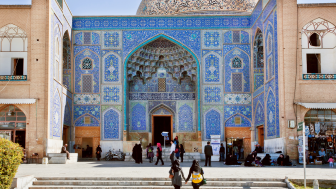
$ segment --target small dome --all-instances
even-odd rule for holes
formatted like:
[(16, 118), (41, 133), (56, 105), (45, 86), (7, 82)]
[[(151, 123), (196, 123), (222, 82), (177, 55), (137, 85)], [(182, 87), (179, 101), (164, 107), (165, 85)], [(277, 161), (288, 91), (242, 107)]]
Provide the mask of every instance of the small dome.
[(253, 10), (258, 0), (142, 0), (137, 11), (137, 15), (176, 15), (191, 14), (195, 15), (206, 14), (217, 14), (221, 15), (226, 14), (238, 14), (251, 13)]

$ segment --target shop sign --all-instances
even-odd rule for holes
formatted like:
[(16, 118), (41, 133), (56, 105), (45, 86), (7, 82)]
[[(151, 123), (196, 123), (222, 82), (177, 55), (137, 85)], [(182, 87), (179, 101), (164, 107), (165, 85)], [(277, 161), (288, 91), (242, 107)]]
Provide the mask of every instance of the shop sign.
[(321, 127), (319, 122), (316, 122), (315, 125), (315, 132), (318, 136), (319, 135)]
[(303, 130), (304, 122), (299, 122), (301, 123), (298, 123), (297, 131), (302, 131)]

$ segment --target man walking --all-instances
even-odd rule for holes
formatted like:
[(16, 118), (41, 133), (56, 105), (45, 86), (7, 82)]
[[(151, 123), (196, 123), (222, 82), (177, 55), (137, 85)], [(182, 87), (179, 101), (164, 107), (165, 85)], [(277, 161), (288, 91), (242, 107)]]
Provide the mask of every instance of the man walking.
[(171, 140), (170, 143), (171, 143), (170, 154), (171, 165), (173, 165), (174, 160), (174, 156), (176, 147), (173, 140)]
[(67, 151), (66, 147), (69, 145), (66, 144), (62, 147), (61, 152), (62, 153), (66, 153), (67, 154), (67, 158), (69, 161), (70, 157), (70, 153)]
[(205, 156), (206, 158), (205, 165), (206, 167), (209, 160), (209, 165), (211, 168), (211, 157), (213, 154), (212, 145), (211, 147), (210, 142), (207, 142), (207, 144), (204, 149)]

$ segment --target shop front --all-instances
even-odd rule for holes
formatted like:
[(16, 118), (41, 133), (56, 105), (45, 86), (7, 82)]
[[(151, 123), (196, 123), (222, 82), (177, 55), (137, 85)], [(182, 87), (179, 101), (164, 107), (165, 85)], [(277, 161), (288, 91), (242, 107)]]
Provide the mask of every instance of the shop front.
[(336, 132), (336, 114), (334, 110), (316, 109), (310, 109), (306, 114), (304, 118), (307, 132), (309, 127), (308, 140), (308, 150), (307, 161), (311, 164), (317, 164), (326, 163), (326, 161), (330, 156), (335, 157), (335, 146), (336, 140), (335, 136)]

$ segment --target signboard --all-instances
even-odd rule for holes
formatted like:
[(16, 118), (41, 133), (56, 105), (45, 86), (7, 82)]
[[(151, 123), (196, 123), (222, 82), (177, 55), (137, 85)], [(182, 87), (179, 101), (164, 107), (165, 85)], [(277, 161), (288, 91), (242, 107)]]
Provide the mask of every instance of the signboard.
[(297, 131), (302, 131), (303, 129), (304, 122), (299, 122), (301, 123), (298, 123)]
[(220, 135), (211, 135), (211, 145), (213, 150), (213, 154), (214, 156), (219, 155), (220, 145)]

